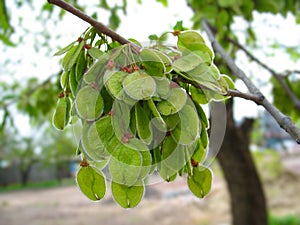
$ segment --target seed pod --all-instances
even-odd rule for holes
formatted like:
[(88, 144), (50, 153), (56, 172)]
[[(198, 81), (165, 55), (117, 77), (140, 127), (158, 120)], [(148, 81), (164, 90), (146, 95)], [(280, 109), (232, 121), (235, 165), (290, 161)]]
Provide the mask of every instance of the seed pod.
[(90, 166), (84, 166), (86, 167), (81, 167), (78, 172), (76, 178), (77, 183), (80, 189), (85, 196), (94, 201), (100, 200), (104, 197), (106, 190), (105, 178), (103, 174), (101, 172), (94, 168)]
[(71, 102), (69, 98), (70, 97), (62, 97), (64, 98), (59, 98), (57, 104), (56, 109), (53, 115), (52, 122), (54, 127), (59, 130), (63, 130), (68, 123), (70, 119), (70, 114)]

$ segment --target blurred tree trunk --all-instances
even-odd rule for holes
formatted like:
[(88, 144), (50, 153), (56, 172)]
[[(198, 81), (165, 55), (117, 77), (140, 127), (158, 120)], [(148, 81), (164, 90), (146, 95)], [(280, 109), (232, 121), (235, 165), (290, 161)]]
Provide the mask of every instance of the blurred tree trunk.
[(233, 100), (230, 100), (226, 106), (227, 114), (227, 121), (225, 137), (220, 150), (217, 156), (225, 177), (230, 195), (233, 225), (267, 225), (267, 215), (266, 202), (262, 185), (260, 179), (249, 150), (250, 140), (250, 136), (253, 124), (253, 119), (245, 119), (240, 126), (236, 125), (233, 118)]
[(24, 186), (26, 186), (28, 182), (31, 169), (31, 166), (27, 166), (29, 167), (24, 167), (20, 169), (21, 179), (21, 184)]

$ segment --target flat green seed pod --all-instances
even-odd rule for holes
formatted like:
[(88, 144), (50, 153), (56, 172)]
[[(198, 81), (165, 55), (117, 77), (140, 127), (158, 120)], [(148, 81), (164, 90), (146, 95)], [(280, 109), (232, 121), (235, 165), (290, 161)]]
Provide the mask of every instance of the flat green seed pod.
[(137, 133), (140, 139), (145, 143), (149, 145), (152, 142), (153, 136), (150, 121), (150, 119), (147, 114), (144, 108), (138, 103), (136, 103), (135, 106), (135, 113), (136, 125)]
[(187, 179), (188, 186), (192, 193), (199, 198), (202, 198), (208, 194), (211, 189), (212, 179), (212, 173), (210, 169), (203, 167), (199, 167), (199, 166), (193, 168), (192, 175), (188, 176)]
[(174, 61), (173, 66), (173, 67), (175, 71), (184, 72), (188, 72), (196, 68), (202, 63), (200, 57), (193, 53), (190, 53), (189, 55), (183, 56), (178, 59)]
[(90, 159), (96, 162), (99, 162), (104, 160), (109, 156), (108, 153), (105, 149), (105, 147), (101, 140), (99, 136), (97, 127), (96, 126), (96, 122), (95, 122), (91, 124), (85, 124), (85, 125), (83, 129), (81, 141), (84, 152)]
[(156, 96), (159, 98), (163, 99), (167, 99), (170, 95), (171, 94), (170, 81), (168, 78), (164, 77), (153, 77), (154, 81), (155, 79), (156, 87)]
[(195, 108), (190, 106), (191, 105), (185, 105), (179, 112), (180, 122), (177, 126), (171, 133), (172, 137), (176, 140), (181, 144), (186, 145), (192, 144), (194, 142), (199, 138), (201, 129), (200, 123), (197, 112)]
[(90, 166), (85, 166), (87, 167), (81, 167), (78, 172), (76, 176), (76, 179), (78, 186), (84, 195), (90, 199), (94, 201), (100, 200), (104, 197), (106, 190), (105, 178), (103, 174), (99, 171)]
[(94, 82), (99, 83), (99, 78), (103, 76), (105, 72), (107, 67), (107, 63), (109, 58), (109, 55), (107, 54), (103, 54), (88, 70), (83, 76), (84, 81), (89, 84), (90, 83)]
[(100, 94), (99, 91), (90, 85), (87, 85), (79, 90), (76, 96), (75, 101), (75, 106), (77, 113), (79, 117), (88, 121), (94, 121), (98, 119), (101, 115), (103, 111), (104, 106), (103, 99)]
[(168, 99), (162, 101), (157, 103), (157, 108), (159, 112), (163, 115), (170, 115), (176, 113), (182, 109), (182, 108), (185, 104), (187, 99), (187, 95), (184, 90), (178, 87), (173, 87), (175, 88), (171, 88), (171, 93)]
[(101, 58), (104, 53), (105, 52), (102, 52), (99, 48), (91, 47), (92, 48), (88, 49), (88, 54), (95, 59), (97, 59)]
[(70, 114), (71, 102), (69, 98), (68, 97), (64, 97), (59, 99), (58, 100), (56, 108), (56, 109), (53, 115), (52, 122), (54, 127), (59, 130), (63, 130), (67, 125), (69, 122), (70, 118)]
[(123, 88), (123, 84), (122, 86), (123, 81), (127, 75), (128, 74), (122, 71), (107, 71), (104, 75), (104, 84), (106, 88), (113, 97), (119, 99), (117, 100), (122, 100), (123, 98), (124, 93)]
[(126, 185), (130, 186), (134, 185), (137, 181), (140, 175), (142, 162), (142, 156), (140, 152), (133, 149), (123, 144), (120, 144), (114, 151), (109, 164), (109, 169), (112, 176), (112, 180), (117, 183)]
[(75, 70), (76, 70), (75, 66), (73, 66), (69, 73), (69, 85), (72, 95), (73, 96), (77, 95), (76, 94), (78, 83), (76, 79), (76, 75)]
[(144, 194), (145, 188), (143, 183), (141, 183), (138, 185), (134, 186), (130, 186), (121, 184), (114, 182), (112, 182), (112, 187), (111, 185), (112, 190), (112, 194), (114, 198), (114, 199), (121, 207), (126, 208), (132, 208), (138, 205), (141, 200), (142, 199)]
[(152, 77), (147, 74), (139, 70), (127, 75), (123, 81), (122, 85), (126, 94), (133, 99), (138, 100), (143, 100), (151, 98), (155, 94), (156, 90), (156, 84)]
[(156, 50), (148, 48), (143, 48), (140, 53), (141, 60), (143, 64), (143, 66), (148, 74), (152, 76), (163, 76), (166, 70), (166, 68), (163, 61), (157, 53)]

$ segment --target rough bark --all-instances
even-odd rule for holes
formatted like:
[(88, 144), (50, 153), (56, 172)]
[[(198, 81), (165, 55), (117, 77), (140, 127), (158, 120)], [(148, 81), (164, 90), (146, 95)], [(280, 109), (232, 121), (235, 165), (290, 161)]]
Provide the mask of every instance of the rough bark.
[(223, 143), (221, 149), (218, 154), (217, 157), (224, 173), (231, 199), (231, 206), (233, 225), (267, 225), (267, 213), (265, 196), (260, 179), (249, 150), (250, 138), (250, 133), (252, 129), (253, 121), (252, 119), (245, 119), (243, 123), (239, 126), (236, 125), (233, 118), (233, 114), (232, 110), (233, 102), (231, 101), (226, 105), (227, 113), (227, 127)]

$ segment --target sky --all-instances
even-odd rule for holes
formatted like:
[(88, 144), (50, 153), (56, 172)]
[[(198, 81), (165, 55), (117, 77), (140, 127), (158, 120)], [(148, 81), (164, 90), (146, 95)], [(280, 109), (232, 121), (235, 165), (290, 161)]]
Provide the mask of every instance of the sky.
[[(39, 13), (34, 11), (29, 7), (25, 7), (25, 9), (13, 9), (12, 22), (17, 25), (20, 15), (26, 15), (23, 20), (23, 25), (30, 31), (28, 35), (24, 33), (24, 40), (22, 44), (15, 48), (11, 48), (4, 50), (5, 56), (0, 58), (0, 64), (6, 64), (6, 67), (0, 67), (0, 80), (12, 81), (11, 76), (23, 81), (33, 76), (38, 77), (42, 80), (47, 79), (48, 76), (56, 73), (60, 70), (59, 62), (60, 58), (52, 56), (59, 48), (65, 46), (76, 39), (89, 25), (72, 15), (67, 14), (61, 22), (55, 24), (50, 20), (44, 24), (35, 23), (36, 17)], [(171, 30), (178, 20), (182, 20), (185, 27), (190, 27), (193, 23), (189, 20), (192, 16), (192, 12), (187, 6), (185, 0), (169, 1), (169, 7), (165, 8), (161, 3), (158, 3), (154, 0), (144, 0), (141, 5), (136, 4), (136, 0), (128, 0), (128, 9), (127, 16), (122, 16), (122, 22), (117, 32), (127, 38), (133, 37), (143, 43), (147, 41), (150, 34), (160, 34), (167, 30)], [(289, 59), (287, 55), (281, 53), (281, 57), (266, 57), (265, 52), (259, 50), (263, 48), (267, 49), (274, 39), (286, 45), (300, 45), (300, 26), (296, 27), (294, 20), (290, 15), (286, 20), (279, 16), (273, 17), (266, 15), (261, 16), (257, 14), (253, 26), (258, 32), (259, 43), (261, 47), (258, 51), (254, 51), (255, 55), (273, 67), (276, 71), (281, 71), (283, 67), (292, 69), (297, 67), (297, 64)], [(267, 72), (259, 68), (253, 63), (249, 63), (244, 55), (240, 53), (237, 62), (250, 76), (254, 77), (257, 84), (262, 86), (266, 96), (270, 90), (270, 86), (266, 83), (269, 77)], [(47, 48), (41, 48), (37, 51), (31, 47), (36, 41), (35, 33), (45, 30), (50, 30), (50, 32), (61, 33), (60, 37), (49, 40), (49, 44), (52, 49), (50, 52)], [(235, 114), (238, 121), (245, 116), (257, 116), (257, 105), (251, 102), (241, 99), (236, 99), (236, 106)], [(16, 123), (24, 123), (21, 133), (25, 135), (30, 132), (30, 126), (25, 123), (28, 119), (21, 115), (15, 117)], [(237, 19), (234, 28), (238, 33), (243, 44), (243, 29), (245, 25), (241, 19)], [(108, 18), (108, 13), (100, 9), (101, 18), (98, 19), (105, 24), (107, 24)], [(242, 82), (238, 82), (237, 87), (242, 91), (247, 91)], [(12, 63), (6, 63), (5, 58), (12, 58)], [(42, 4), (42, 1), (36, 1), (36, 4)], [(263, 24), (270, 24), (264, 27)], [(8, 1), (11, 5), (13, 1)], [(91, 0), (92, 3), (97, 1)], [(89, 8), (88, 11), (93, 12)]]

